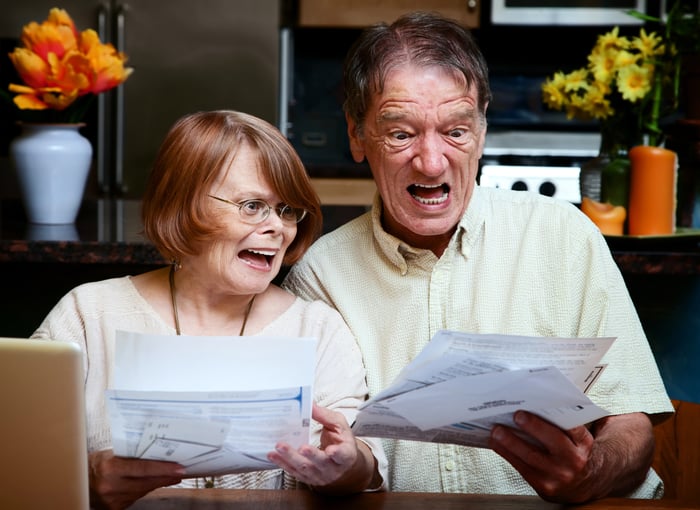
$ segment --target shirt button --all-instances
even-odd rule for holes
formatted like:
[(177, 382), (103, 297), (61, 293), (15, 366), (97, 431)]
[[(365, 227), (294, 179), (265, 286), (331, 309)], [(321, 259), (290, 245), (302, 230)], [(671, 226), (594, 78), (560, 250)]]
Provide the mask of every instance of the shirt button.
[(444, 466), (445, 470), (450, 471), (452, 471), (454, 468), (454, 463), (451, 461), (449, 461), (444, 464)]

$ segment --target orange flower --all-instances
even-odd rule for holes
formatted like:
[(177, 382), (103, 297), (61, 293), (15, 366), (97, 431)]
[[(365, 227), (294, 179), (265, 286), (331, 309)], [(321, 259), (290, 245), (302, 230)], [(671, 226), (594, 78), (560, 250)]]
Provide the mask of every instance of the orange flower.
[(134, 70), (124, 66), (127, 58), (110, 44), (102, 44), (97, 33), (91, 29), (79, 32), (71, 18), (65, 10), (54, 8), (49, 11), (48, 19), (42, 23), (31, 22), (23, 28), (21, 39), (23, 46), (16, 48), (9, 56), (24, 85), (10, 84), (9, 91), (19, 94), (14, 98), (14, 102), (21, 110), (63, 110), (71, 106), (79, 97), (90, 94), (96, 95), (122, 84)]
[(90, 72), (90, 84), (88, 88), (88, 92), (94, 94), (98, 94), (115, 87), (122, 83), (134, 70), (123, 66), (126, 59), (125, 55), (116, 51), (116, 49), (110, 44), (101, 44), (98, 35), (94, 30), (87, 29), (81, 35), (80, 46), (81, 54), (87, 57), (87, 65), (86, 74)]

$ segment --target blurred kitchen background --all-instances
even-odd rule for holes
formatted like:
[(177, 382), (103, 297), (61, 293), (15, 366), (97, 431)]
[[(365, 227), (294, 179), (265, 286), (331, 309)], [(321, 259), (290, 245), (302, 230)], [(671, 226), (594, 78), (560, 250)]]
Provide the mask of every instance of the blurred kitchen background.
[[(581, 66), (599, 34), (617, 24), (624, 30), (638, 30), (637, 21), (621, 11), (632, 8), (658, 15), (667, 7), (664, 0), (392, 0), (380, 2), (368, 0), (131, 0), (26, 0), (22, 2), (0, 0), (0, 83), (3, 87), (16, 76), (7, 55), (17, 45), (22, 26), (31, 21), (44, 21), (50, 8), (57, 5), (69, 12), (79, 29), (93, 28), (127, 54), (135, 72), (124, 85), (97, 98), (83, 131), (93, 143), (95, 158), (86, 197), (139, 198), (160, 140), (176, 118), (196, 110), (231, 108), (253, 113), (279, 126), (297, 148), (313, 177), (367, 178), (370, 172), (350, 159), (341, 106), (340, 74), (343, 57), (361, 27), (415, 8), (440, 11), (457, 18), (473, 30), (489, 62), (494, 98), (489, 109), (489, 133), (483, 165), (488, 178), (498, 186), (516, 182), (539, 189), (542, 182), (553, 184), (542, 191), (577, 203), (577, 166), (597, 154), (599, 139), (596, 124), (567, 120), (563, 113), (547, 110), (541, 103), (540, 84), (555, 71)], [(0, 102), (0, 198), (19, 196), (8, 156), (9, 142), (19, 133), (14, 107)], [(515, 165), (521, 169), (520, 175), (501, 175), (500, 167)]]

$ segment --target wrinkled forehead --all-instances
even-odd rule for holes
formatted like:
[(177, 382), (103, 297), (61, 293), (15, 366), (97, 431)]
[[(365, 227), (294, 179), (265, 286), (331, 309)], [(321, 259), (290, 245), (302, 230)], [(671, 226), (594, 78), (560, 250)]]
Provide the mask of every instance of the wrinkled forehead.
[(384, 94), (388, 84), (395, 85), (395, 81), (403, 81), (406, 87), (410, 88), (412, 80), (418, 80), (423, 76), (431, 72), (440, 74), (444, 80), (451, 82), (457, 88), (461, 88), (464, 92), (465, 96), (469, 96), (478, 102), (478, 91), (474, 84), (468, 84), (466, 76), (459, 70), (446, 65), (429, 64), (425, 65), (411, 61), (403, 60), (404, 61), (393, 62), (383, 67), (377, 75), (370, 85), (370, 96), (378, 97)]
[(424, 105), (465, 102), (475, 106), (478, 105), (478, 91), (474, 84), (468, 86), (466, 78), (458, 71), (444, 66), (418, 66), (412, 65), (393, 66), (385, 72), (381, 88), (377, 88), (370, 96), (369, 107), (377, 108), (387, 101), (395, 100), (415, 102)]

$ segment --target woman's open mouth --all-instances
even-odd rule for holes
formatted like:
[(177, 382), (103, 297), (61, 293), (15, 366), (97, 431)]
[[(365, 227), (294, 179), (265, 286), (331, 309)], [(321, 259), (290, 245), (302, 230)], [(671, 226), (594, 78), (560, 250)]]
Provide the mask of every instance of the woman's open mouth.
[(239, 253), (239, 258), (248, 264), (254, 267), (259, 268), (267, 269), (271, 267), (273, 258), (278, 252), (274, 250), (270, 250), (250, 249), (248, 250), (244, 250)]

